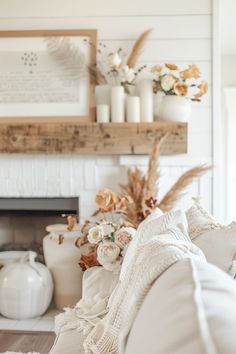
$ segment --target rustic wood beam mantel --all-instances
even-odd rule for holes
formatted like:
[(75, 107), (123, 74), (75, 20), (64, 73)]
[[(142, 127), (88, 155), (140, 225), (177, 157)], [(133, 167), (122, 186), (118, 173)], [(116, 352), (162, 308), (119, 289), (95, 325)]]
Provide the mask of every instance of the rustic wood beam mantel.
[(6, 122), (0, 121), (0, 153), (5, 153), (56, 154), (60, 153), (67, 154), (94, 154), (98, 155), (141, 154), (147, 154), (151, 151), (152, 145), (156, 137), (161, 137), (167, 133), (169, 134), (162, 148), (162, 154), (167, 155), (187, 153), (187, 123), (162, 122), (146, 123), (108, 123), (104, 124), (94, 123), (70, 123), (48, 122), (23, 123), (10, 122)]

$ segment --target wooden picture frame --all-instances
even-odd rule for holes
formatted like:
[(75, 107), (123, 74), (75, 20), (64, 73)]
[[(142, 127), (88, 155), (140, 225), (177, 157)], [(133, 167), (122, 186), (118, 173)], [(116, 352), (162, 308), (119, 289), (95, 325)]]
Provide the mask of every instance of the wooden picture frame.
[[(13, 31), (0, 31), (0, 97), (0, 123), (46, 123), (50, 122), (73, 123), (95, 122), (95, 89), (91, 77), (87, 68), (96, 64), (96, 56), (97, 34), (97, 30), (87, 30), (71, 29), (69, 30), (35, 30)], [(66, 62), (55, 56), (55, 52), (48, 50), (48, 43), (54, 39), (63, 40), (65, 37), (75, 48), (79, 48), (85, 70), (81, 69), (81, 74), (76, 69), (79, 64), (70, 65), (69, 55)], [(76, 59), (78, 63), (78, 55)]]

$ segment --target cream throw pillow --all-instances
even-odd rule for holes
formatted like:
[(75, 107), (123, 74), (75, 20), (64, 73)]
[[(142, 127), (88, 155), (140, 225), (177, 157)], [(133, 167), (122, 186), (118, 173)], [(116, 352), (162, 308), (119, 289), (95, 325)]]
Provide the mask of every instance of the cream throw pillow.
[(197, 198), (193, 198), (194, 203), (193, 205), (186, 213), (187, 220), (188, 224), (188, 232), (191, 239), (192, 240), (204, 233), (211, 230), (216, 230), (220, 229), (224, 226), (220, 224), (219, 224), (213, 216), (208, 212), (206, 208), (202, 205), (200, 197), (195, 197)]
[(236, 275), (236, 267), (233, 265), (236, 259), (235, 255), (236, 251), (236, 224), (231, 225), (217, 230), (212, 230), (204, 233), (197, 237), (193, 239), (194, 244), (198, 246), (202, 250), (206, 257), (208, 262), (213, 263), (224, 271), (228, 273), (234, 278)]
[(158, 209), (151, 214), (140, 224), (138, 228), (135, 236), (130, 243), (126, 253), (122, 265), (120, 275), (120, 279), (122, 280), (132, 260), (135, 256), (137, 248), (142, 244), (146, 243), (149, 240), (154, 236), (164, 232), (165, 230), (177, 227), (181, 232), (176, 233), (176, 238), (186, 241), (191, 242), (187, 231), (188, 225), (185, 213), (181, 210), (172, 211), (164, 214)]
[(199, 198), (194, 198), (194, 204), (186, 213), (188, 224), (188, 229), (191, 240), (196, 245), (202, 250), (206, 257), (208, 262), (214, 264), (233, 277), (236, 277), (236, 224), (232, 223), (230, 226), (225, 226), (217, 222), (215, 218), (204, 208)]

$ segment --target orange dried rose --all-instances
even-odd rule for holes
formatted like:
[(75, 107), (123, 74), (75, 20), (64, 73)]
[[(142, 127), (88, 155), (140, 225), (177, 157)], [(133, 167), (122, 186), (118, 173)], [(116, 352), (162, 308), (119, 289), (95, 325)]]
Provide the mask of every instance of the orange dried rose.
[(196, 66), (198, 65), (192, 64), (194, 65), (189, 65), (189, 68), (181, 72), (180, 73), (180, 77), (184, 80), (194, 78), (194, 79), (198, 79), (200, 76), (200, 71), (198, 67)]
[(187, 96), (188, 92), (188, 86), (186, 84), (179, 82), (177, 82), (174, 86), (174, 91), (177, 96)]
[(89, 268), (100, 265), (98, 261), (97, 260), (97, 250), (95, 249), (96, 250), (92, 250), (89, 254), (85, 255), (81, 255), (81, 260), (80, 258), (79, 264), (82, 270), (84, 271)]
[(174, 64), (165, 64), (166, 67), (171, 70), (178, 70), (178, 66)]
[(202, 81), (197, 87), (199, 88), (199, 92), (195, 95), (194, 94), (194, 99), (197, 100), (199, 100), (208, 90), (208, 83), (206, 81)]
[(100, 191), (99, 191), (97, 195), (96, 196), (96, 202), (102, 211), (106, 212), (114, 210), (116, 202), (117, 202), (117, 197), (115, 193), (109, 189), (104, 189)]

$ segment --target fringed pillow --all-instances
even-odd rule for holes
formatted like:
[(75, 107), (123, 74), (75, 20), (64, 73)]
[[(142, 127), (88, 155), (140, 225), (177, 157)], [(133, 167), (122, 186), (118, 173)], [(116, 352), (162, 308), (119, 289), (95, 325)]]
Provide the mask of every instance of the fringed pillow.
[(236, 225), (235, 223), (225, 226), (217, 222), (215, 218), (205, 209), (198, 198), (194, 198), (194, 204), (186, 213), (188, 224), (188, 229), (191, 240), (196, 245), (202, 250), (206, 257), (207, 261), (217, 266), (230, 275), (235, 278), (236, 276)]

